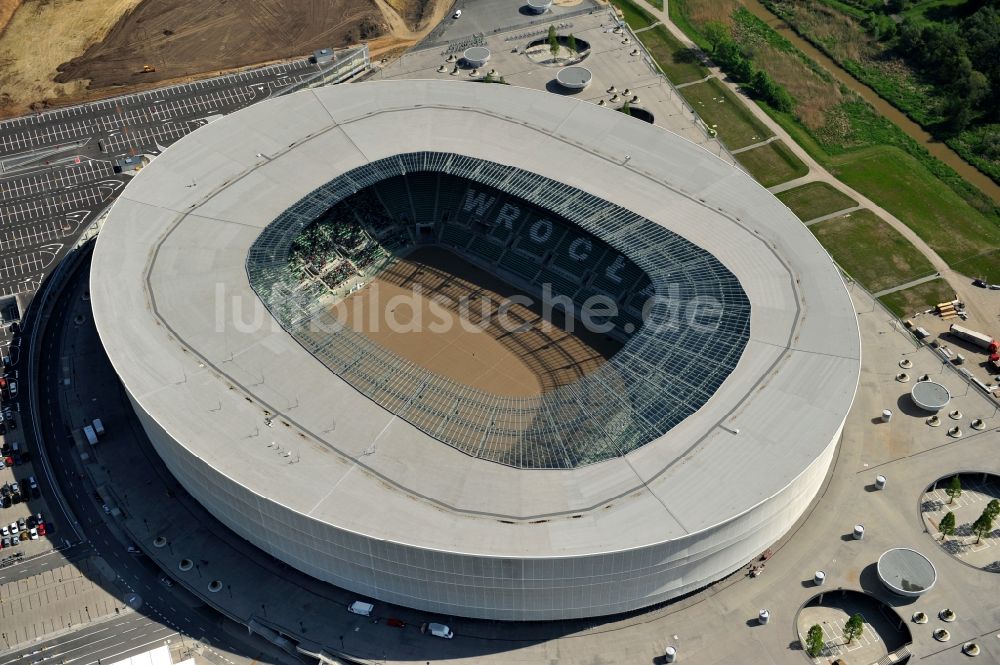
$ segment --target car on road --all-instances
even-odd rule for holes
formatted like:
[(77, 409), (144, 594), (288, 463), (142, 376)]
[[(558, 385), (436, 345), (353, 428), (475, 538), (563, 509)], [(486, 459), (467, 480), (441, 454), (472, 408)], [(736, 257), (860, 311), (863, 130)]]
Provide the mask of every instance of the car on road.
[(133, 544), (130, 544), (127, 548), (127, 552), (131, 554), (141, 554), (141, 550)]
[(16, 380), (9, 380), (9, 389), (10, 395), (12, 399), (17, 397), (18, 388)]
[(988, 286), (987, 282), (985, 280), (981, 279), (977, 279), (973, 280), (972, 285), (981, 288), (987, 288)]
[(453, 14), (453, 19), (457, 19), (461, 17), (462, 13), (462, 9), (457, 9)]

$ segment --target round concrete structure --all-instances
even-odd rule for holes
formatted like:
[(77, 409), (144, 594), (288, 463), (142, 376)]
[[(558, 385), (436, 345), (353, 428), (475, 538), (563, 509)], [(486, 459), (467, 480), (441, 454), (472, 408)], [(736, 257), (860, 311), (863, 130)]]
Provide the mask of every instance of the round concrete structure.
[(936, 413), (945, 407), (950, 401), (951, 397), (950, 393), (946, 387), (938, 383), (931, 381), (918, 381), (911, 390), (911, 396), (912, 400), (917, 407), (928, 412)]
[[(860, 338), (853, 305), (831, 258), (793, 214), (745, 173), (677, 135), (572, 98), (515, 87), (432, 81), (397, 81), (318, 88), (270, 100), (220, 119), (175, 143), (131, 181), (116, 201), (97, 242), (90, 278), (94, 317), (102, 342), (154, 447), (183, 487), (234, 532), (293, 567), (367, 597), (449, 615), (506, 620), (546, 620), (604, 615), (633, 610), (692, 592), (735, 571), (779, 539), (807, 509), (828, 472), (860, 375)], [(282, 293), (260, 288), (287, 265), (289, 235), (380, 177), (403, 178), (426, 206), (420, 188), (447, 175), (469, 181), (468, 196), (486, 185), (523, 196), (580, 229), (534, 260), (547, 263), (568, 247), (596, 284), (635, 266), (660, 297), (648, 320), (604, 366), (645, 369), (619, 376), (627, 390), (618, 395), (594, 386), (562, 402), (566, 414), (592, 412), (567, 432), (501, 441), (498, 428), (444, 432), (463, 413), (433, 403), (430, 381), (401, 401), (383, 398), (394, 373), (360, 386), (357, 361), (330, 367), (293, 335), (306, 312), (282, 309)], [(585, 255), (583, 241), (601, 245), (602, 263)], [(414, 205), (402, 220), (423, 214)], [(531, 239), (513, 236), (514, 249)], [(709, 327), (703, 311), (717, 312)], [(482, 450), (462, 448), (479, 440)]]
[(542, 14), (549, 10), (553, 4), (552, 0), (527, 0), (527, 6), (529, 11), (535, 14)]
[(589, 86), (593, 78), (590, 70), (582, 66), (576, 65), (563, 68), (556, 74), (557, 82), (566, 89), (575, 90), (582, 90)]
[(899, 595), (910, 597), (917, 597), (930, 590), (936, 582), (937, 576), (936, 570), (932, 563), (923, 555), (911, 549), (905, 548), (896, 548), (887, 551), (880, 556), (877, 565), (877, 569), (879, 577), (885, 586), (891, 591)]
[(488, 61), (491, 55), (489, 48), (481, 46), (478, 46), (469, 48), (464, 51), (463, 58), (468, 65), (476, 68), (483, 67)]

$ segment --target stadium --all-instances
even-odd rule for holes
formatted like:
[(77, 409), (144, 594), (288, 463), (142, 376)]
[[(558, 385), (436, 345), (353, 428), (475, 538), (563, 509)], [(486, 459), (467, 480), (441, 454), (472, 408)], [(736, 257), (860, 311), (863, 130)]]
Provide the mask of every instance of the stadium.
[(452, 616), (519, 621), (593, 617), (640, 609), (690, 593), (732, 573), (780, 539), (803, 516), (827, 475), (857, 385), (861, 346), (855, 313), (841, 276), (824, 250), (792, 213), (738, 168), (665, 130), (577, 99), (510, 86), (459, 82), (389, 81), (320, 88), (270, 100), (213, 122), (173, 145), (135, 177), (116, 201), (98, 238), (91, 271), (92, 308), (101, 340), (155, 449), (185, 489), (237, 535), (307, 574), (372, 599)]

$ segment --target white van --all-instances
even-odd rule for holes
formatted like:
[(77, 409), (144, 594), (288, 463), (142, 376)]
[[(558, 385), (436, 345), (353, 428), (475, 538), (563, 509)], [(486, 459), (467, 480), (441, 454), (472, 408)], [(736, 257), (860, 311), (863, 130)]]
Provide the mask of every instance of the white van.
[(453, 639), (453, 632), (447, 625), (436, 623), (429, 623), (427, 627), (429, 633), (434, 636), (446, 639)]
[(348, 611), (352, 613), (367, 617), (371, 617), (373, 614), (374, 606), (373, 604), (361, 601), (354, 601), (348, 606)]

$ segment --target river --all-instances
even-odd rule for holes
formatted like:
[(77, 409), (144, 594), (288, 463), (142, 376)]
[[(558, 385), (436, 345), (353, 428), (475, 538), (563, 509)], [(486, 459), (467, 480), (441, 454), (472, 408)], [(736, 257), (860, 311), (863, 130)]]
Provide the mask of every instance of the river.
[(926, 149), (935, 157), (949, 166), (995, 201), (1000, 204), (1000, 186), (965, 160), (944, 143), (936, 139), (919, 125), (878, 95), (875, 91), (855, 78), (824, 53), (801, 37), (784, 21), (772, 13), (758, 0), (742, 0), (749, 11), (761, 19), (826, 69), (834, 78), (855, 92), (875, 108), (878, 112), (891, 121)]

